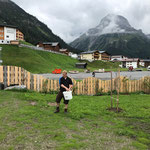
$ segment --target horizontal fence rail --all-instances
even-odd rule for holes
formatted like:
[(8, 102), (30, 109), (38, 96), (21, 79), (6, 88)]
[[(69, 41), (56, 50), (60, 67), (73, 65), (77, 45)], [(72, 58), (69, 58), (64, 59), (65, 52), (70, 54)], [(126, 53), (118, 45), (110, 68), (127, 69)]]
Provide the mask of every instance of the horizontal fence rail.
[[(131, 93), (140, 92), (142, 91), (146, 93), (150, 93), (150, 76), (146, 77), (144, 77), (139, 80), (129, 80), (128, 78), (124, 77), (116, 78), (112, 80), (112, 84), (111, 84), (111, 80), (106, 80), (106, 81), (91, 77), (78, 82), (72, 78), (74, 86), (73, 90), (74, 94), (81, 95), (94, 95), (103, 93), (107, 93), (111, 91), (111, 85), (112, 85), (112, 89), (114, 92), (117, 91), (117, 87), (119, 83), (120, 87), (119, 89), (120, 93)], [(44, 78), (42, 75), (35, 75), (31, 73), (20, 67), (12, 66), (0, 66), (0, 83), (2, 83), (7, 87), (13, 85), (25, 85), (29, 91), (30, 90), (31, 90), (39, 92), (47, 92), (58, 91), (59, 89), (59, 81), (57, 80), (53, 80)]]

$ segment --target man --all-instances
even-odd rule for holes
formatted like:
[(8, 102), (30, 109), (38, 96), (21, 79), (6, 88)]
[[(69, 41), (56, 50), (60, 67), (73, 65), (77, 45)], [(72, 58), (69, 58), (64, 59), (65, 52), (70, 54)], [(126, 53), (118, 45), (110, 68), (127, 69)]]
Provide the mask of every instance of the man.
[(60, 109), (59, 106), (60, 108), (60, 104), (62, 97), (64, 100), (65, 108), (64, 112), (67, 113), (68, 112), (68, 108), (69, 100), (65, 100), (63, 93), (64, 91), (68, 91), (72, 90), (73, 86), (73, 82), (72, 81), (67, 75), (67, 71), (65, 69), (62, 74), (62, 76), (59, 81), (60, 86), (60, 90), (56, 98), (56, 101), (57, 105), (55, 113), (59, 113)]
[(94, 73), (93, 71), (92, 76), (95, 77), (95, 72)]

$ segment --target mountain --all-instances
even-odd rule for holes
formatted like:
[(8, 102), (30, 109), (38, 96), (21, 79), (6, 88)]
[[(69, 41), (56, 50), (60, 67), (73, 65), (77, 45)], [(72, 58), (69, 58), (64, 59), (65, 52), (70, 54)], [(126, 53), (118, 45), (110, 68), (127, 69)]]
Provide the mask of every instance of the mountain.
[(146, 35), (150, 40), (150, 34), (149, 34), (147, 35)]
[(62, 48), (67, 48), (72, 51), (77, 51), (73, 48), (72, 48), (67, 44), (59, 37), (52, 32), (45, 24), (41, 22), (35, 17), (27, 13), (21, 8), (13, 2), (9, 0), (0, 0), (0, 24), (2, 25), (4, 24), (17, 26), (19, 30), (20, 30), (24, 33), (26, 41), (31, 43), (35, 45), (36, 44), (40, 41), (45, 42), (51, 41), (52, 42), (58, 41), (60, 44)]
[(75, 48), (80, 49), (84, 51), (93, 50), (105, 50), (112, 55), (124, 55), (130, 57), (138, 57), (145, 58), (150, 57), (150, 41), (147, 37), (142, 31), (143, 30), (137, 30), (131, 26), (126, 18), (122, 16), (118, 15), (109, 14), (101, 20), (99, 25), (94, 28), (90, 29), (89, 30), (74, 41), (70, 43), (71, 46)]

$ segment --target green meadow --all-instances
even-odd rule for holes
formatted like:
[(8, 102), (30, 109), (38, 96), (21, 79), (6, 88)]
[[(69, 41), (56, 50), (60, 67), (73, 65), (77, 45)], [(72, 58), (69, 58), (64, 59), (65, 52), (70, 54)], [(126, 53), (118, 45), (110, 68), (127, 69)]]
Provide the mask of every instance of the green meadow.
[(123, 112), (117, 113), (107, 110), (110, 105), (110, 96), (75, 96), (70, 102), (68, 115), (63, 113), (64, 106), (61, 102), (61, 112), (58, 114), (54, 114), (55, 107), (54, 105), (56, 95), (39, 93), (24, 91), (0, 91), (0, 149), (3, 150), (43, 150), (92, 150), (150, 150), (150, 95), (141, 94), (121, 95), (120, 98), (120, 103), (119, 107), (123, 109)]

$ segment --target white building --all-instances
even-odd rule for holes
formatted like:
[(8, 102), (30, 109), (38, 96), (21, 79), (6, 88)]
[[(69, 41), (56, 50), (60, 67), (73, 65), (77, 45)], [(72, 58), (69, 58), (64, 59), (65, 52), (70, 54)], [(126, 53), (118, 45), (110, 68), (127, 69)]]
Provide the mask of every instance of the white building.
[(12, 26), (7, 26), (9, 25), (3, 26), (5, 25), (0, 25), (0, 44), (10, 44), (10, 41), (15, 41), (16, 39), (16, 27)]
[(120, 62), (122, 62), (121, 66), (122, 68), (126, 68), (133, 67), (134, 69), (139, 67), (139, 62), (141, 61), (137, 58), (132, 58), (130, 59), (124, 59)]
[(111, 56), (111, 61), (122, 61), (124, 59), (128, 59), (128, 58), (122, 55), (113, 55), (115, 56)]
[(150, 67), (150, 59), (141, 59), (139, 65), (140, 63), (140, 66), (147, 68), (149, 65)]

